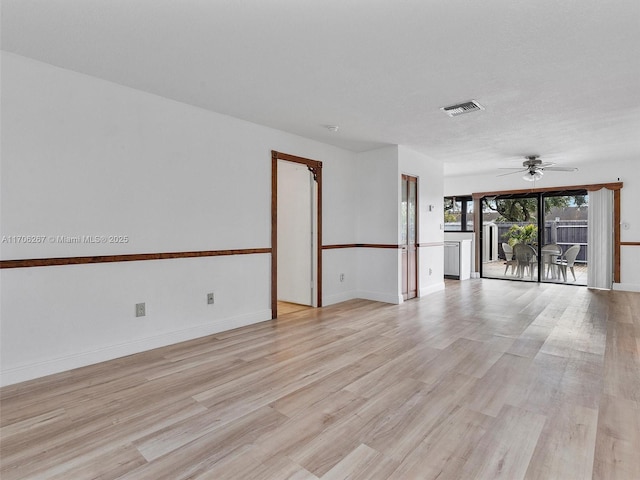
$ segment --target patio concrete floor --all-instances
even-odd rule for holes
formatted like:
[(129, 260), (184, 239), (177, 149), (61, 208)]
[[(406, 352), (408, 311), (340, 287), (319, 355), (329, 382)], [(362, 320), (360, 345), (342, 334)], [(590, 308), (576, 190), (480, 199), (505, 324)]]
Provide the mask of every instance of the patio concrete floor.
[[(483, 272), (483, 277), (492, 278), (529, 281), (537, 281), (537, 268), (534, 272), (534, 279), (532, 280), (528, 273), (523, 276), (523, 278), (518, 278), (517, 273), (517, 267), (513, 272), (510, 266), (505, 275), (506, 262), (503, 260), (487, 262), (482, 264)], [(587, 285), (587, 264), (579, 263), (575, 263), (574, 268), (576, 278), (575, 282), (571, 273), (570, 269), (567, 269), (567, 281), (565, 282), (561, 275), (557, 278), (543, 278), (543, 282), (554, 283), (580, 285)]]

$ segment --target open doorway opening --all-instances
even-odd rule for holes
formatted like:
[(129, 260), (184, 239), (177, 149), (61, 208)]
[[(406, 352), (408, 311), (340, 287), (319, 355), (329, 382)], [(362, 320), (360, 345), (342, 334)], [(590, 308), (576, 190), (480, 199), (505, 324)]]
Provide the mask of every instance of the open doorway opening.
[(321, 247), (322, 217), (321, 213), (322, 199), (322, 162), (272, 151), (272, 259), (271, 266), (272, 292), (271, 296), (272, 318), (277, 318), (278, 312), (291, 313), (309, 307), (321, 307), (321, 280), (322, 270)]
[(277, 258), (277, 293), (280, 312), (284, 313), (282, 303), (303, 306), (315, 306), (314, 291), (315, 253), (315, 201), (316, 193), (315, 182), (311, 173), (304, 164), (278, 160), (278, 191), (277, 214), (278, 253)]

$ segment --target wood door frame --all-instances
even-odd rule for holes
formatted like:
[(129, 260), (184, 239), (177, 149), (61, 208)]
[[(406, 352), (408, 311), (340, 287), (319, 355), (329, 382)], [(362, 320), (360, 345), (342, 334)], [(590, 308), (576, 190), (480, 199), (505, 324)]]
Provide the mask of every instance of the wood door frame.
[[(414, 277), (415, 285), (415, 297), (411, 297), (411, 299), (419, 297), (419, 248), (420, 244), (418, 239), (419, 235), (419, 177), (407, 174), (401, 174), (401, 182), (415, 183), (415, 240), (415, 279)], [(408, 275), (409, 269), (407, 264), (407, 297), (409, 292), (409, 279)], [(409, 203), (409, 188), (407, 188), (407, 206)], [(403, 301), (409, 299), (405, 297), (405, 292), (402, 290)], [(408, 210), (407, 213), (407, 229), (409, 224), (408, 219)], [(407, 246), (407, 263), (408, 265), (408, 256), (409, 252)], [(404, 271), (404, 263), (400, 268)], [(407, 231), (407, 242), (409, 239)], [(402, 249), (405, 246), (401, 246)]]
[(317, 235), (316, 246), (317, 265), (315, 287), (316, 285), (317, 307), (322, 307), (322, 162), (292, 155), (272, 150), (271, 154), (272, 162), (271, 195), (271, 303), (272, 319), (277, 318), (277, 183), (277, 171), (277, 161), (281, 160), (306, 165), (317, 184), (317, 210), (316, 214), (317, 220), (316, 231)]

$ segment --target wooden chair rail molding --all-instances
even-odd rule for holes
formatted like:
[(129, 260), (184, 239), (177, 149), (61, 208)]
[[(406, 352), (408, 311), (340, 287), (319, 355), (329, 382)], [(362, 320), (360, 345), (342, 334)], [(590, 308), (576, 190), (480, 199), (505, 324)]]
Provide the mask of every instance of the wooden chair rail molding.
[(620, 245), (623, 246), (640, 246), (640, 242), (620, 242)]
[(323, 245), (322, 248), (324, 250), (334, 249), (353, 248), (372, 248), (393, 249), (397, 249), (402, 248), (401, 245), (395, 244), (376, 244), (355, 243), (351, 244), (343, 244)]
[[(401, 249), (403, 246), (399, 244), (384, 244), (354, 243), (352, 244), (343, 244), (323, 245), (322, 248), (324, 250), (334, 249), (355, 248), (370, 248), (393, 249)], [(430, 242), (428, 243), (418, 243), (417, 246), (420, 247), (426, 247), (443, 246), (445, 242)]]
[(68, 257), (7, 260), (0, 261), (0, 269), (11, 268), (39, 267), (48, 266), (73, 265), (97, 263), (106, 263), (136, 261), (159, 260), (183, 258), (204, 257), (256, 254), (271, 254), (271, 248), (254, 248), (250, 249), (215, 250), (207, 251), (170, 252), (154, 253), (132, 254)]

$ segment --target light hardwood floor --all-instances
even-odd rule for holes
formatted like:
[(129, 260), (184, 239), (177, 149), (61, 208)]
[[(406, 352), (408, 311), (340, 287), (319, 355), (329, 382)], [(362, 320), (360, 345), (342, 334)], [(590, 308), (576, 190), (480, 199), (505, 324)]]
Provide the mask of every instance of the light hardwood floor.
[(293, 313), (299, 312), (313, 308), (313, 307), (305, 305), (282, 301), (278, 301), (277, 306), (278, 316), (281, 317), (288, 314)]
[(640, 293), (590, 291), (582, 287), (483, 280), (447, 281), (447, 290), (397, 306), (361, 300), (284, 315), (279, 319), (1, 389), (1, 479), (24, 479), (316, 479), (601, 479), (640, 479)]

